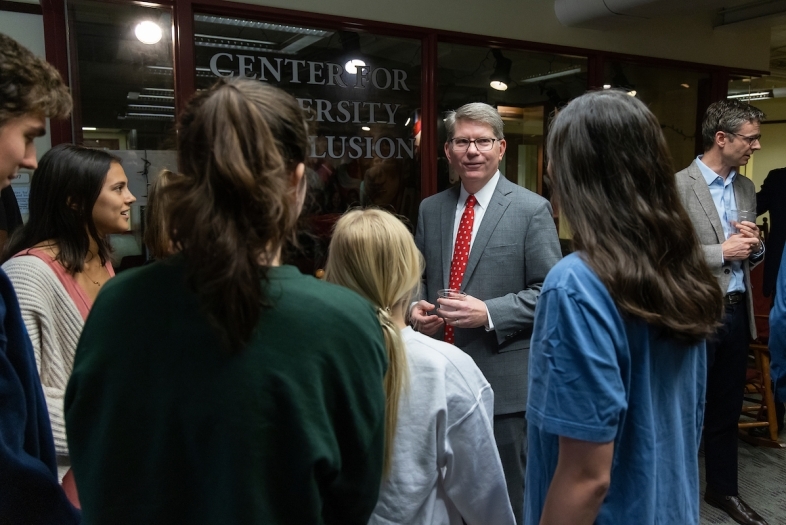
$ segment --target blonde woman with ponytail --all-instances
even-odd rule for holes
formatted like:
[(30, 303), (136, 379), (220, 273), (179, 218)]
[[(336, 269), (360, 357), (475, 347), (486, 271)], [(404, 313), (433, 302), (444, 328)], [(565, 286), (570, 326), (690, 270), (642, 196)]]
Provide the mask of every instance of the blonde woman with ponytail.
[(493, 434), (493, 393), (491, 387), (470, 357), (455, 347), (414, 331), (405, 322), (406, 311), (419, 286), (424, 262), (409, 231), (397, 218), (381, 209), (351, 210), (337, 222), (326, 266), (326, 280), (349, 288), (369, 300), (376, 309), (384, 336), (389, 362), (384, 382), (386, 396), (385, 473), (377, 505), (368, 524), (435, 525), (511, 525), (515, 523)]

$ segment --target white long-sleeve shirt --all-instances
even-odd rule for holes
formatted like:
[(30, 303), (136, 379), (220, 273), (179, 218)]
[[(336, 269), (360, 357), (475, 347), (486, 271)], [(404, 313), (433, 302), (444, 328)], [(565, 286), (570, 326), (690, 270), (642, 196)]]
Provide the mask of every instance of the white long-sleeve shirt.
[(410, 376), (409, 388), (400, 401), (391, 472), (381, 487), (379, 500), (370, 520), (369, 525), (462, 525), (462, 519), (469, 525), (513, 525), (515, 521), (509, 501), (504, 476), (493, 433), (493, 390), (470, 356), (457, 348), (414, 331), (409, 327), (402, 330)]

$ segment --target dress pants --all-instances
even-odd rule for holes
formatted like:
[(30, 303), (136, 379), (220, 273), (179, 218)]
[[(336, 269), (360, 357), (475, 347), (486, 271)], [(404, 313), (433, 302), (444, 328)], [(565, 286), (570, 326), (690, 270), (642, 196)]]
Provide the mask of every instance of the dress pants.
[(708, 376), (706, 398), (704, 428), (704, 442), (706, 477), (707, 484), (718, 493), (727, 496), (738, 496), (738, 422), (742, 407), (750, 336), (746, 300), (733, 305), (726, 305), (722, 325), (707, 342), (708, 364)]
[(510, 414), (494, 415), (494, 433), (497, 446), (506, 480), (506, 484), (513, 512), (517, 525), (523, 525), (524, 503), (524, 487), (526, 467), (527, 445), (527, 423), (524, 411)]

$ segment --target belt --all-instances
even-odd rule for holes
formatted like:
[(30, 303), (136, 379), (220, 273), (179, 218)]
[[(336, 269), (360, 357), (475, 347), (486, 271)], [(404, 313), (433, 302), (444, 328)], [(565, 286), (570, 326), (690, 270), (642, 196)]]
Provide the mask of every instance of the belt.
[(724, 295), (724, 305), (732, 305), (740, 303), (744, 300), (744, 292), (732, 292)]

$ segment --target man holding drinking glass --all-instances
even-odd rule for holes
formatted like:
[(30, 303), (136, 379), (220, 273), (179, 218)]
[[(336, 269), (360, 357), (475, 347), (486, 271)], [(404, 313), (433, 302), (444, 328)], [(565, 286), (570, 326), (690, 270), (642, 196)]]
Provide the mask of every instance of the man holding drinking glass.
[[(546, 274), (562, 257), (550, 204), (546, 199), (509, 181), (498, 169), (506, 148), (501, 117), (494, 107), (481, 103), (470, 103), (448, 114), (445, 121), (448, 137), (444, 148), (451, 170), (462, 180), (460, 184), (424, 200), (420, 207), (415, 241), (426, 262), (421, 300), (411, 308), (411, 321), (415, 329), (455, 345), (471, 356), (494, 390), (494, 432), (507, 483), (508, 492), (517, 523), (522, 523), (524, 473), (526, 461), (526, 408), (528, 353), (536, 302)], [(439, 306), (440, 316), (432, 313)]]
[(755, 221), (756, 198), (754, 182), (736, 172), (739, 166), (745, 166), (754, 152), (760, 149), (760, 125), (766, 116), (759, 109), (737, 100), (727, 99), (712, 104), (706, 111), (702, 125), (704, 154), (697, 157), (689, 167), (676, 174), (678, 190), (703, 247), (706, 261), (716, 278), (724, 294), (725, 311), (721, 326), (707, 343), (708, 369), (704, 429), (706, 480), (705, 502), (723, 510), (739, 523), (746, 525), (763, 525), (767, 522), (738, 496), (737, 444), (738, 421), (742, 406), (749, 342), (756, 334), (750, 279), (750, 268), (762, 260), (765, 251)]

